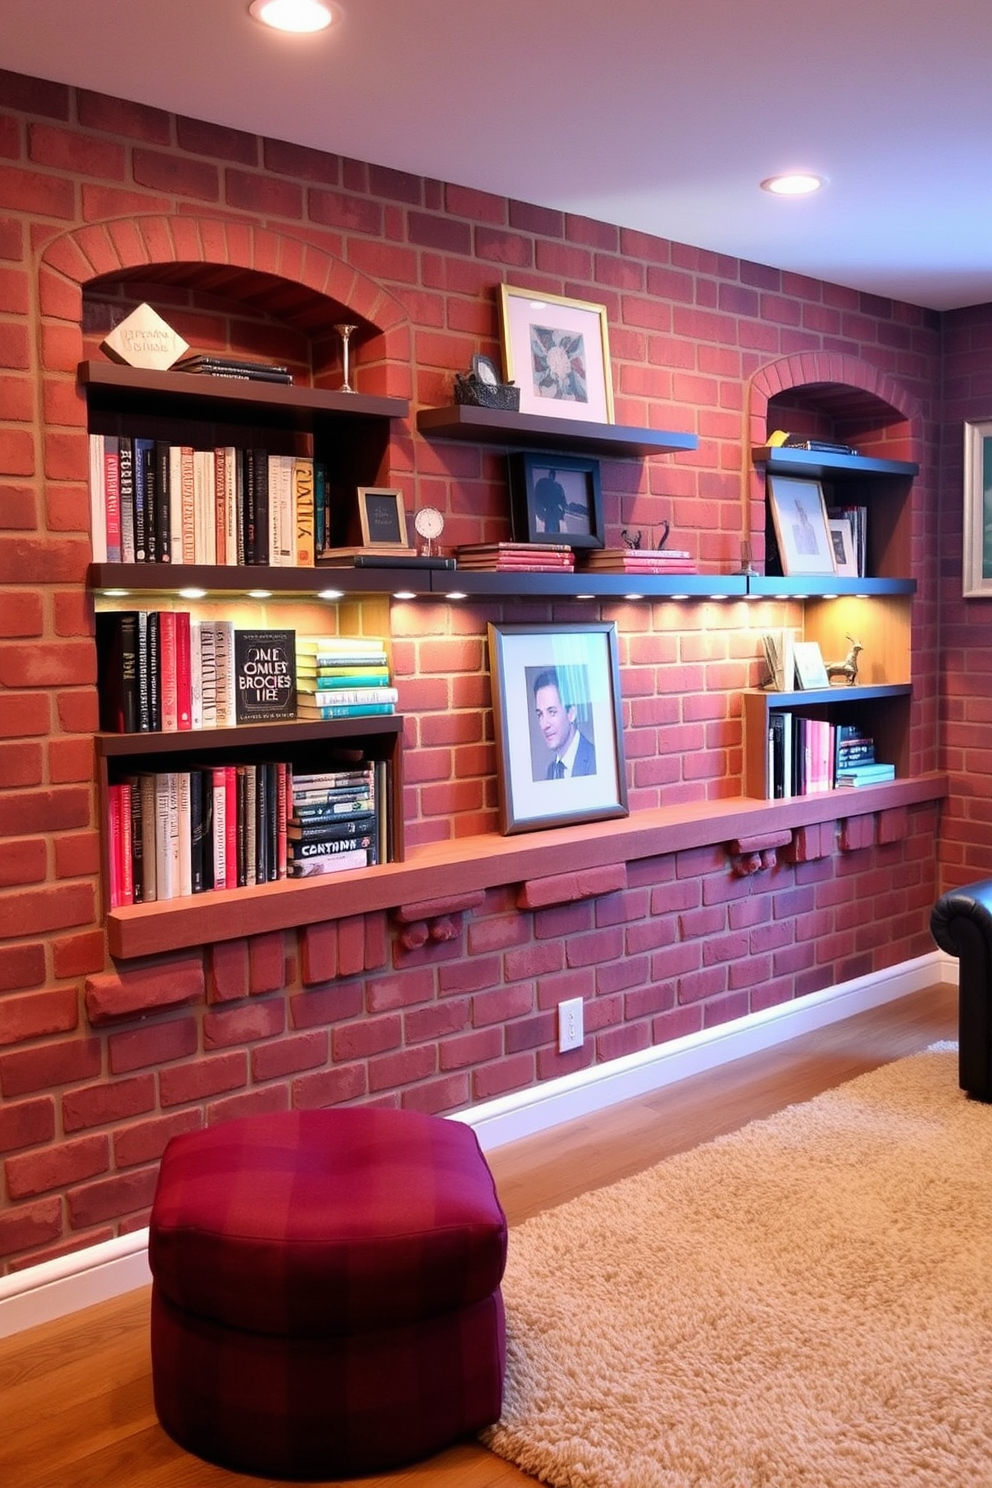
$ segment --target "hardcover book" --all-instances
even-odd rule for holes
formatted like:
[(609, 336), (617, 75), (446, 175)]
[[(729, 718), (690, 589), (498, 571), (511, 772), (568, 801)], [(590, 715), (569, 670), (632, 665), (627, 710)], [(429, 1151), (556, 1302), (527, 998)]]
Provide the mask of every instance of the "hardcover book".
[(236, 720), (238, 724), (288, 720), (297, 717), (297, 700), (295, 666), (295, 630), (235, 630), (235, 647)]

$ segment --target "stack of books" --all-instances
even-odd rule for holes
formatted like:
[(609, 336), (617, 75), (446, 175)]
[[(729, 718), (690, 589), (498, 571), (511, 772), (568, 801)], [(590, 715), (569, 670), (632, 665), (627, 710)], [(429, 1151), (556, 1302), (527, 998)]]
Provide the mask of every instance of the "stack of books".
[(469, 544), (458, 547), (457, 564), (459, 569), (502, 572), (554, 572), (570, 573), (574, 571), (575, 563), (574, 551), (567, 544), (498, 542), (487, 544)]
[(321, 772), (292, 772), (290, 807), (287, 828), (287, 876), (291, 878), (313, 876), (368, 866), (379, 861), (379, 791), (374, 763), (364, 763), (355, 767)]
[(377, 638), (339, 636), (335, 637), (296, 636), (297, 717), (304, 720), (325, 720), (395, 713), (398, 691), (391, 683), (388, 660), (384, 641)]
[(835, 739), (835, 785), (839, 788), (844, 788), (873, 785), (894, 779), (896, 773), (894, 764), (876, 761), (874, 739), (862, 732), (858, 724), (844, 724), (836, 726)]
[(207, 354), (190, 354), (173, 364), (173, 370), (197, 374), (290, 384), (294, 380), (287, 366), (249, 360), (222, 353)]
[(583, 567), (588, 570), (635, 575), (687, 574), (698, 572), (698, 567), (688, 550), (668, 549), (649, 549), (624, 547), (587, 550), (583, 555)]

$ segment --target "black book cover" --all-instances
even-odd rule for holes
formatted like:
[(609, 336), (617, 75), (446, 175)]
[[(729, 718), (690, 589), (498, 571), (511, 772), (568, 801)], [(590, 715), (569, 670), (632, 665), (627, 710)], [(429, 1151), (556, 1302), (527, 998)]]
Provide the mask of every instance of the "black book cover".
[(267, 843), (266, 848), (267, 870), (267, 880), (271, 882), (278, 880), (278, 855), (279, 823), (278, 800), (278, 766), (274, 763), (268, 762), (263, 766), (266, 785), (267, 807)]
[(148, 528), (146, 504), (146, 476), (147, 470), (142, 447), (147, 442), (135, 438), (132, 442), (132, 464), (135, 562), (145, 562), (149, 560), (148, 543)]
[(115, 733), (139, 732), (138, 707), (138, 611), (117, 612), (98, 612), (96, 616), (96, 633), (98, 670), (99, 721), (102, 730)]
[(295, 656), (295, 630), (234, 630), (235, 658), (236, 720), (238, 724), (294, 719), (297, 715)]
[(292, 843), (306, 843), (356, 837), (372, 831), (376, 822), (375, 812), (365, 811), (345, 818), (330, 818), (289, 825), (287, 829), (288, 840)]
[(254, 496), (254, 562), (259, 565), (268, 565), (270, 560), (269, 545), (268, 452), (262, 448), (249, 451), (252, 461)]
[(269, 772), (265, 763), (259, 763), (256, 772), (256, 803), (255, 862), (256, 884), (268, 882), (269, 805)]
[(172, 501), (171, 484), (171, 459), (170, 446), (167, 441), (159, 440), (155, 444), (154, 456), (155, 464), (155, 478), (154, 482), (155, 502), (156, 557), (158, 562), (167, 563), (172, 562), (171, 539), (171, 505)]
[(248, 881), (247, 864), (247, 845), (248, 841), (247, 818), (247, 766), (241, 765), (236, 767), (236, 830), (237, 852), (236, 881), (238, 887), (245, 887)]
[(158, 555), (158, 542), (156, 522), (156, 480), (157, 470), (155, 452), (155, 441), (147, 438), (136, 438), (134, 442), (135, 455), (136, 505), (137, 514), (139, 492), (142, 499), (144, 512), (146, 562), (156, 562)]
[(209, 824), (212, 807), (212, 792), (204, 790), (203, 770), (194, 767), (190, 772), (190, 836), (191, 888), (193, 894), (203, 893), (207, 887), (205, 875), (205, 848), (209, 835)]
[(149, 697), (149, 730), (154, 731), (161, 731), (162, 725), (161, 700), (161, 660), (159, 611), (148, 612), (147, 621), (148, 691)]
[(119, 478), (119, 492), (122, 558), (123, 562), (134, 562), (136, 558), (135, 537), (135, 510), (134, 487), (133, 442), (129, 436), (121, 435), (118, 442)]

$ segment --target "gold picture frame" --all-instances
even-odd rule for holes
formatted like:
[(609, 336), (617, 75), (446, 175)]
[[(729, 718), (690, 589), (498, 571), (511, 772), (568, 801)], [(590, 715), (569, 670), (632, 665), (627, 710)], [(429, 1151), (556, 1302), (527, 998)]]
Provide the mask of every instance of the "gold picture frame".
[(520, 412), (591, 422), (611, 423), (615, 421), (606, 306), (601, 304), (502, 285), (500, 289), (500, 321), (505, 379), (520, 387)]
[(399, 489), (391, 488), (359, 487), (357, 492), (362, 544), (366, 547), (381, 550), (396, 550), (409, 551), (403, 495)]

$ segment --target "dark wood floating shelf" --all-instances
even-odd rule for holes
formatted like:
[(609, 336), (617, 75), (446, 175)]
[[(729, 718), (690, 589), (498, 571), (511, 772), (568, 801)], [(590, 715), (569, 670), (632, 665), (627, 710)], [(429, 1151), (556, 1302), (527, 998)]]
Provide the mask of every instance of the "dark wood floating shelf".
[(141, 755), (160, 755), (221, 750), (243, 750), (312, 741), (352, 740), (358, 738), (402, 733), (404, 720), (401, 714), (384, 715), (356, 715), (348, 718), (323, 721), (291, 720), (268, 724), (254, 724), (196, 730), (119, 733), (99, 733), (93, 737), (97, 757), (120, 758)]
[(792, 475), (833, 480), (854, 479), (864, 476), (884, 476), (914, 478), (919, 472), (919, 465), (915, 462), (891, 460), (869, 456), (840, 454), (780, 446), (764, 446), (752, 449), (752, 461), (756, 467), (764, 468), (767, 473)]
[(862, 788), (825, 792), (783, 801), (765, 801), (744, 797), (633, 813), (630, 817), (506, 837), (493, 833), (415, 848), (404, 861), (307, 880), (285, 881), (250, 889), (218, 892), (113, 910), (107, 917), (109, 951), (115, 958), (128, 959), (399, 907), (405, 904), (558, 875), (567, 861), (570, 872), (726, 843), (739, 839), (887, 809), (938, 801), (947, 795), (947, 776), (936, 773)]
[(787, 691), (775, 691), (771, 689), (757, 689), (756, 694), (766, 699), (770, 708), (792, 709), (826, 704), (845, 703), (855, 704), (867, 700), (874, 700), (911, 695), (912, 683), (899, 684), (870, 684), (849, 686), (839, 684), (833, 687)]
[(531, 448), (543, 448), (561, 446), (595, 455), (627, 457), (642, 457), (691, 451), (698, 447), (697, 435), (675, 432), (499, 410), (457, 404), (449, 407), (421, 409), (417, 415), (417, 430), (427, 437)]
[(129, 397), (195, 401), (201, 404), (274, 412), (375, 419), (408, 417), (409, 400), (314, 388), (309, 386), (204, 375), (171, 370), (159, 372), (91, 360), (79, 363), (78, 374), (80, 384), (97, 395), (104, 391), (113, 394), (115, 405)]
[(847, 596), (915, 595), (917, 587), (916, 579), (891, 578), (854, 578), (794, 575), (789, 577), (756, 575), (748, 578), (748, 594), (753, 597), (776, 598), (821, 598)]

